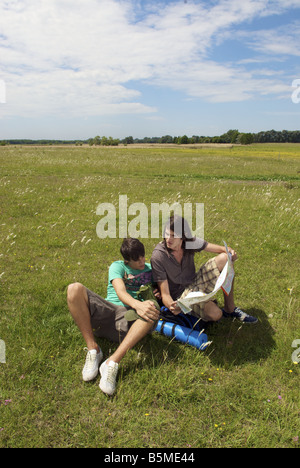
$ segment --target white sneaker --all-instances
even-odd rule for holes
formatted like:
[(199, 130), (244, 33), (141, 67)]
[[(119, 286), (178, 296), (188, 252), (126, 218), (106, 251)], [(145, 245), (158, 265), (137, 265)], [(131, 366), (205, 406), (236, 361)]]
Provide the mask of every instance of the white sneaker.
[(116, 381), (118, 370), (118, 363), (111, 361), (107, 364), (107, 361), (104, 361), (100, 367), (100, 372), (101, 378), (99, 386), (101, 390), (105, 393), (109, 395), (113, 394), (116, 388)]
[(101, 362), (103, 358), (103, 354), (101, 350), (101, 348), (98, 354), (96, 349), (92, 349), (87, 352), (86, 361), (82, 372), (82, 376), (84, 381), (87, 382), (92, 380), (98, 375), (100, 362)]

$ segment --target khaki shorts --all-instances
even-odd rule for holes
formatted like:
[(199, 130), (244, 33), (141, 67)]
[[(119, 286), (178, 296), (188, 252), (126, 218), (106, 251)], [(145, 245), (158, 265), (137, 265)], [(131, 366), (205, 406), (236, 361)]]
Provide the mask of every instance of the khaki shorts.
[(107, 301), (100, 296), (86, 288), (89, 302), (89, 307), (91, 318), (91, 323), (95, 337), (106, 338), (111, 341), (119, 343), (123, 340), (133, 322), (129, 322), (123, 317), (128, 309), (126, 307), (114, 304)]
[[(211, 258), (213, 259), (208, 260), (205, 264), (201, 266), (199, 270), (196, 274), (194, 281), (187, 287), (180, 297), (182, 300), (188, 293), (193, 292), (200, 291), (204, 293), (208, 293), (212, 292), (215, 286), (217, 280), (220, 274), (219, 270), (215, 261), (215, 258)], [(203, 317), (203, 313), (206, 302), (202, 302), (192, 306), (193, 313), (191, 314), (199, 317)]]

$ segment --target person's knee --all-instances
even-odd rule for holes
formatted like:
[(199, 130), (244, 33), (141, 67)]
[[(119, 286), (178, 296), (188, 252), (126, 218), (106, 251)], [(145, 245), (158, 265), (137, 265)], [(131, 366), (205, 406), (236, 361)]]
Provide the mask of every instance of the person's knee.
[(219, 270), (221, 272), (225, 266), (227, 262), (228, 258), (226, 253), (222, 253), (215, 257), (215, 259), (216, 263)]
[(69, 285), (67, 289), (67, 299), (68, 303), (71, 303), (75, 301), (84, 294), (84, 290), (85, 290), (84, 286), (80, 283), (76, 282)]
[(215, 321), (213, 322), (219, 321), (222, 317), (223, 314), (221, 309), (213, 302), (209, 302), (205, 305), (204, 310), (204, 318), (209, 321)]

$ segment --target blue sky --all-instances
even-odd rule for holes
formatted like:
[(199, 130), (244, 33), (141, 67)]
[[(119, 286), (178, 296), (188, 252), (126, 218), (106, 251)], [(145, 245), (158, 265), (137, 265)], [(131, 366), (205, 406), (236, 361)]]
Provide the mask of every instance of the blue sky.
[(219, 135), (233, 128), (243, 132), (257, 132), (265, 130), (300, 130), (300, 103), (292, 103), (293, 81), (300, 78), (300, 0), (173, 0), (0, 0), (0, 139), (20, 138), (85, 139), (96, 135), (120, 138), (131, 135), (136, 138), (167, 135)]

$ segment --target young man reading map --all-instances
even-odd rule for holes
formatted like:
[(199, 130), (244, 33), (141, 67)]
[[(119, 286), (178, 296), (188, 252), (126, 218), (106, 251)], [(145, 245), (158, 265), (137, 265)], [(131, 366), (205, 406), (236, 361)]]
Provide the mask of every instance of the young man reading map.
[[(219, 276), (227, 262), (227, 255), (225, 247), (207, 242), (202, 238), (193, 237), (187, 221), (178, 215), (174, 215), (167, 221), (164, 232), (164, 240), (157, 245), (152, 254), (151, 260), (153, 280), (159, 287), (163, 304), (168, 310), (162, 313), (161, 317), (168, 321), (181, 324), (182, 311), (176, 300), (185, 298), (189, 292), (199, 291), (205, 293), (212, 292)], [(220, 309), (215, 301), (211, 300), (194, 305), (192, 314), (206, 321), (219, 321), (223, 316), (235, 318), (245, 323), (256, 323), (257, 319), (247, 314), (234, 304), (233, 286), (228, 296), (224, 292), (225, 309)], [(206, 262), (196, 274), (194, 258), (196, 252), (203, 251), (219, 254)], [(232, 263), (237, 259), (237, 253), (229, 247)]]
[[(95, 337), (103, 337), (120, 344), (116, 350), (100, 367), (101, 380), (99, 385), (101, 390), (111, 396), (115, 390), (119, 363), (126, 353), (154, 328), (155, 324), (159, 317), (159, 312), (152, 301), (148, 300), (142, 302), (136, 299), (140, 286), (152, 281), (151, 265), (145, 262), (145, 250), (143, 244), (137, 239), (124, 239), (120, 250), (124, 260), (113, 262), (109, 269), (109, 280), (106, 300), (79, 283), (74, 283), (68, 286), (67, 299), (69, 310), (85, 341), (88, 349), (85, 365), (82, 372), (83, 380), (90, 381), (97, 377), (100, 363), (103, 358), (103, 354), (96, 341)], [(134, 309), (143, 320), (136, 320), (132, 323), (127, 321), (125, 314), (130, 309)]]

